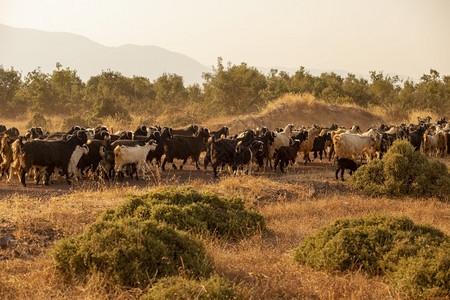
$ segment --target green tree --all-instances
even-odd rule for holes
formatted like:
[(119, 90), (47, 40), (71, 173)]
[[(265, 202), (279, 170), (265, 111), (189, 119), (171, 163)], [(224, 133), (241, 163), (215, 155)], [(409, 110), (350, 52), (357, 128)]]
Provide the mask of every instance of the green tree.
[(34, 112), (50, 114), (56, 114), (61, 112), (60, 105), (56, 96), (56, 92), (51, 84), (51, 75), (44, 73), (38, 68), (30, 72), (29, 72), (25, 78), (24, 83), (22, 88), (18, 94), (18, 96), (23, 103), (27, 103), (30, 110)]
[(371, 96), (369, 92), (368, 81), (363, 78), (358, 78), (353, 74), (349, 73), (343, 82), (342, 87), (342, 91), (344, 95), (348, 100), (348, 102), (351, 102), (363, 107), (367, 107), (371, 100)]
[(266, 77), (253, 67), (248, 67), (246, 63), (242, 63), (239, 65), (232, 65), (229, 63), (227, 69), (223, 66), (223, 60), (219, 56), (217, 64), (217, 68), (213, 68), (213, 73), (204, 73), (203, 77), (205, 81), (204, 86), (205, 95), (208, 100), (213, 103), (218, 112), (223, 111), (229, 114), (256, 112), (265, 102), (259, 92), (263, 90), (267, 87)]
[(288, 87), (289, 92), (296, 93), (314, 93), (314, 86), (316, 79), (316, 78), (309, 73), (302, 65), (299, 70), (295, 72), (295, 74), (291, 77), (289, 82)]
[(130, 80), (132, 89), (133, 91), (131, 109), (135, 111), (146, 112), (151, 112), (151, 107), (156, 98), (156, 93), (153, 85), (148, 78), (143, 77), (139, 76), (134, 76)]
[(181, 107), (187, 103), (188, 99), (188, 94), (184, 86), (183, 79), (181, 76), (174, 74), (168, 74), (166, 73), (161, 76), (155, 80), (153, 84), (155, 92), (155, 99), (153, 109), (156, 112), (162, 112), (165, 108), (174, 107)]
[(131, 120), (128, 108), (131, 104), (133, 97), (134, 90), (129, 79), (122, 75), (121, 73), (108, 70), (100, 75), (96, 76), (90, 78), (86, 85), (85, 98), (86, 102), (89, 106), (94, 108), (94, 113), (93, 117), (97, 117), (116, 116), (123, 119)]
[[(62, 70), (62, 66), (59, 62), (55, 65), (57, 69), (53, 71), (50, 79), (50, 83), (55, 94), (55, 101), (60, 108), (67, 108), (69, 112), (74, 112), (80, 109), (80, 104), (82, 104), (83, 94), (85, 85), (77, 74), (77, 70), (71, 70), (68, 68)], [(67, 111), (61, 110), (62, 113)]]
[(441, 113), (450, 109), (450, 94), (448, 84), (448, 76), (445, 81), (441, 80), (439, 72), (435, 70), (431, 69), (429, 74), (425, 74), (421, 77), (421, 81), (417, 84), (417, 105), (421, 108), (427, 108), (437, 112)]
[(271, 69), (269, 74), (267, 78), (267, 87), (260, 92), (261, 97), (267, 102), (276, 99), (289, 92), (289, 84), (290, 78), (289, 74), (283, 71), (280, 72), (276, 69)]
[(369, 86), (370, 92), (372, 95), (372, 104), (384, 106), (396, 104), (398, 99), (398, 94), (401, 89), (399, 85), (400, 81), (399, 77), (395, 75), (396, 76), (391, 77), (387, 75), (384, 77), (383, 72), (379, 72), (371, 71), (370, 74), (371, 83)]
[(14, 116), (18, 112), (26, 106), (20, 104), (16, 96), (17, 93), (20, 89), (22, 84), (21, 77), (21, 73), (17, 71), (12, 68), (9, 70), (5, 70), (1, 64), (0, 67), (0, 105), (1, 109), (0, 112), (0, 116), (4, 117), (9, 116)]
[(339, 103), (340, 99), (344, 97), (343, 86), (343, 78), (332, 71), (331, 73), (322, 73), (315, 83), (314, 88), (314, 93), (316, 97), (319, 97), (330, 103)]
[(410, 80), (406, 80), (403, 85), (403, 87), (400, 91), (398, 97), (400, 103), (403, 108), (404, 109), (408, 110), (408, 111), (419, 107), (417, 99), (417, 94), (416, 90), (417, 90), (416, 84), (412, 81)]

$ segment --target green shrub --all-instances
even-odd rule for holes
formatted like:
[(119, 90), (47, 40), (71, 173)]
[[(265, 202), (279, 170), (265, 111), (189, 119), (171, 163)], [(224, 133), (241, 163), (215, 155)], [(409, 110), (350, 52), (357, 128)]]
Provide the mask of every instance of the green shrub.
[(430, 226), (415, 225), (410, 219), (385, 216), (369, 216), (364, 218), (354, 219), (340, 219), (331, 224), (320, 229), (315, 235), (305, 238), (301, 244), (293, 251), (293, 257), (295, 261), (309, 266), (315, 269), (336, 270), (342, 271), (349, 270), (363, 270), (372, 275), (384, 275), (397, 289), (413, 296), (431, 295), (445, 295), (449, 290), (450, 239), (442, 232)]
[(178, 276), (174, 277), (167, 277), (160, 280), (153, 286), (149, 293), (142, 297), (143, 300), (172, 299), (236, 299), (236, 293), (234, 290), (233, 284), (227, 280), (218, 276), (213, 276), (206, 280), (199, 281), (195, 280), (191, 280)]
[(420, 297), (425, 298), (450, 296), (450, 243), (447, 241), (442, 243), (440, 247), (422, 247), (416, 256), (405, 257), (401, 258), (395, 271), (389, 274), (389, 279), (393, 286), (397, 289), (404, 292), (407, 296), (414, 298)]
[(55, 244), (52, 253), (56, 266), (66, 277), (70, 278), (76, 275), (85, 276), (98, 272), (111, 279), (114, 283), (128, 287), (144, 287), (149, 284), (151, 278), (177, 275), (181, 269), (189, 271), (193, 276), (208, 276), (212, 267), (212, 262), (201, 243), (186, 233), (175, 230), (164, 224), (159, 224), (150, 220), (145, 221), (137, 218), (122, 218), (114, 220), (99, 220), (94, 223), (81, 235), (61, 240)]
[(436, 197), (445, 200), (449, 198), (450, 192), (450, 175), (445, 165), (437, 161), (428, 160), (422, 153), (415, 151), (413, 146), (407, 141), (398, 140), (395, 141), (382, 160), (374, 160), (366, 165), (360, 167), (351, 178), (351, 183), (366, 194), (371, 196), (384, 195), (397, 196), (408, 195), (416, 197)]
[(104, 216), (105, 219), (112, 220), (128, 216), (137, 217), (143, 219), (148, 219), (166, 223), (180, 230), (191, 231), (205, 235), (215, 234), (221, 237), (239, 238), (265, 229), (265, 224), (264, 219), (257, 211), (250, 209), (246, 209), (243, 200), (236, 198), (232, 198), (220, 197), (214, 194), (205, 192), (199, 192), (191, 187), (166, 187), (158, 191), (152, 192), (142, 196), (130, 196), (129, 199), (115, 210), (108, 211)]

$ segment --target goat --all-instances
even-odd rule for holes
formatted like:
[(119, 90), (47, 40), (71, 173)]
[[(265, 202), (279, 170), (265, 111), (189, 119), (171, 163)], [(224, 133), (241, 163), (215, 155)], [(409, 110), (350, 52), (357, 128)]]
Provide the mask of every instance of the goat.
[(2, 137), (0, 145), (0, 159), (1, 157), (0, 163), (1, 161), (0, 168), (0, 181), (2, 178), (4, 173), (7, 173), (10, 167), (13, 160), (12, 150), (11, 145), (11, 138), (6, 134)]
[(269, 148), (268, 151), (268, 161), (272, 160), (274, 156), (275, 150), (281, 147), (282, 146), (289, 146), (292, 133), (293, 133), (293, 125), (291, 124), (286, 125), (286, 126), (282, 132), (275, 132), (274, 142), (272, 144)]
[(302, 142), (301, 143), (299, 151), (304, 153), (303, 154), (304, 164), (306, 165), (308, 161), (311, 162), (311, 160), (309, 156), (309, 154), (312, 150), (314, 145), (314, 141), (321, 131), (321, 129), (318, 125), (314, 124), (312, 128), (308, 130), (308, 132), (307, 139)]
[[(146, 160), (149, 151), (153, 151), (156, 147), (156, 143), (152, 140), (151, 140), (143, 146), (127, 147), (129, 146), (118, 146), (114, 149), (115, 163), (115, 174), (116, 178), (123, 166), (130, 164), (136, 165), (136, 170), (142, 169), (144, 180), (147, 167)], [(139, 180), (139, 175), (137, 170), (136, 174), (136, 179)]]
[(295, 163), (297, 155), (297, 153), (299, 150), (301, 145), (301, 141), (297, 140), (294, 140), (293, 144), (289, 146), (281, 146), (280, 148), (275, 150), (275, 153), (274, 158), (275, 156), (274, 170), (276, 173), (276, 169), (279, 162), (280, 164), (280, 170), (283, 174), (285, 172), (284, 168), (288, 166), (289, 162)]
[(19, 148), (22, 153), (19, 157), (20, 180), (23, 186), (26, 187), (25, 174), (29, 171), (31, 167), (36, 166), (42, 167), (46, 169), (45, 185), (48, 185), (50, 177), (56, 167), (62, 168), (62, 173), (66, 176), (66, 180), (69, 185), (71, 184), (68, 172), (68, 165), (72, 154), (76, 146), (85, 144), (87, 141), (87, 136), (85, 130), (76, 132), (66, 141), (59, 140), (59, 141), (34, 140), (24, 143), (19, 138)]
[(338, 169), (337, 169), (335, 174), (336, 178), (337, 181), (338, 179), (338, 174), (340, 170), (341, 172), (341, 180), (344, 181), (344, 173), (345, 169), (351, 170), (350, 171), (350, 175), (351, 175), (359, 168), (361, 164), (357, 164), (354, 160), (347, 158), (340, 158), (336, 161), (338, 161)]
[(255, 140), (248, 146), (243, 146), (239, 145), (236, 147), (233, 168), (234, 175), (238, 175), (240, 167), (244, 173), (244, 166), (247, 166), (247, 170), (245, 172), (249, 175), (251, 175), (252, 165), (253, 159), (256, 153), (263, 151), (263, 142)]
[(166, 141), (164, 148), (165, 157), (162, 165), (162, 169), (164, 172), (166, 162), (172, 163), (173, 168), (177, 169), (176, 165), (172, 162), (174, 158), (183, 159), (183, 163), (179, 166), (181, 171), (189, 156), (195, 163), (197, 169), (200, 169), (198, 163), (199, 157), (201, 152), (206, 150), (206, 146), (209, 135), (209, 131), (205, 128), (201, 128), (196, 137), (186, 136), (173, 136), (173, 138)]
[(172, 129), (172, 133), (173, 135), (182, 136), (196, 136), (199, 131), (199, 127), (196, 125), (191, 125), (186, 128), (178, 129)]
[(74, 177), (78, 180), (77, 173), (77, 166), (81, 157), (84, 155), (87, 155), (89, 151), (89, 147), (86, 145), (81, 146), (77, 145), (74, 150), (70, 158), (68, 169), (69, 177)]
[(229, 134), (229, 128), (227, 126), (223, 126), (220, 130), (216, 131), (212, 131), (211, 130), (210, 135), (216, 137), (214, 138), (218, 139), (222, 137), (226, 138)]

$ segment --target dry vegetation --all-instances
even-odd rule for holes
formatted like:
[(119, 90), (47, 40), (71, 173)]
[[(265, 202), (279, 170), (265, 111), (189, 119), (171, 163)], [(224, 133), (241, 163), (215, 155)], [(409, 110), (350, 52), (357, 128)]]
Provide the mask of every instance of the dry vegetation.
[[(450, 235), (450, 208), (448, 204), (434, 199), (419, 200), (406, 198), (395, 200), (384, 198), (368, 198), (357, 194), (345, 184), (333, 182), (329, 169), (308, 174), (304, 174), (300, 171), (285, 177), (223, 177), (219, 182), (211, 184), (198, 179), (189, 183), (194, 187), (224, 195), (232, 195), (246, 198), (248, 206), (255, 206), (267, 220), (268, 232), (235, 242), (211, 238), (202, 240), (214, 259), (216, 273), (234, 282), (246, 296), (255, 299), (300, 298), (365, 298), (374, 299), (398, 297), (381, 278), (370, 277), (362, 273), (341, 273), (331, 274), (315, 271), (292, 262), (289, 251), (297, 246), (303, 238), (314, 233), (318, 229), (340, 217), (359, 217), (374, 213), (410, 217), (415, 223), (432, 225)], [(48, 255), (49, 246), (62, 237), (81, 233), (104, 210), (115, 207), (122, 202), (127, 194), (142, 194), (152, 188), (115, 187), (110, 189), (75, 191), (60, 196), (31, 198), (16, 194), (0, 199), (0, 227), (2, 234), (12, 233), (18, 241), (17, 245), (0, 251), (0, 298), (99, 298), (110, 297), (133, 298), (142, 294), (141, 290), (123, 290), (98, 280), (65, 282), (60, 274), (56, 272)], [(311, 196), (311, 188), (313, 184), (325, 187), (317, 196)]]
[[(159, 185), (186, 183), (196, 188), (226, 196), (236, 196), (244, 198), (248, 207), (255, 207), (265, 218), (268, 231), (236, 242), (214, 238), (202, 238), (203, 243), (214, 260), (216, 273), (234, 283), (238, 291), (247, 298), (256, 299), (392, 299), (402, 298), (381, 278), (369, 276), (362, 272), (337, 272), (332, 274), (314, 270), (297, 264), (292, 259), (290, 253), (303, 239), (334, 220), (343, 217), (360, 217), (372, 214), (383, 214), (408, 217), (418, 224), (429, 224), (450, 235), (450, 207), (448, 202), (442, 202), (435, 199), (416, 199), (410, 198), (390, 199), (386, 197), (370, 198), (357, 193), (348, 184), (334, 181), (334, 170), (328, 162), (317, 162), (305, 167), (301, 165), (286, 175), (268, 173), (242, 177), (222, 176), (218, 181), (212, 180), (211, 170), (203, 176), (203, 171), (169, 172), (160, 178)], [(63, 237), (79, 234), (105, 210), (122, 204), (128, 194), (141, 195), (155, 188), (153, 184), (133, 186), (134, 180), (123, 184), (105, 186), (80, 183), (72, 189), (54, 193), (27, 193), (20, 187), (15, 193), (0, 197), (0, 236), (13, 235), (17, 242), (0, 250), (0, 299), (91, 299), (110, 298), (131, 299), (140, 297), (147, 291), (138, 289), (123, 289), (95, 277), (85, 281), (74, 279), (68, 283), (56, 270), (48, 253), (52, 244)], [(267, 107), (260, 114), (232, 120), (209, 121), (202, 125), (211, 126), (230, 125), (234, 133), (246, 127), (268, 126), (282, 126), (290, 122), (299, 125), (318, 123), (329, 126), (333, 122), (347, 126), (357, 123), (363, 128), (381, 122), (382, 118), (357, 107), (331, 106), (307, 97), (285, 96)], [(175, 175), (183, 174), (184, 180), (178, 180)], [(16, 127), (22, 130), (26, 128), (24, 123)], [(449, 158), (439, 159), (449, 165)], [(57, 126), (58, 122), (53, 120), (53, 125)]]
[[(215, 117), (206, 120), (196, 117), (197, 113), (190, 111), (191, 107), (187, 107), (182, 111), (170, 112), (157, 116), (144, 118), (135, 114), (130, 122), (111, 117), (102, 118), (102, 124), (115, 130), (128, 130), (133, 129), (142, 124), (150, 125), (159, 124), (165, 126), (180, 127), (187, 124), (178, 122), (174, 115), (192, 115), (188, 119), (197, 124), (213, 129), (219, 128), (225, 125), (229, 127), (234, 134), (249, 128), (264, 126), (271, 128), (283, 127), (290, 122), (297, 127), (302, 126), (309, 126), (316, 123), (327, 127), (333, 123), (348, 127), (357, 124), (363, 129), (383, 123), (394, 124), (417, 122), (417, 117), (431, 116), (433, 121), (441, 117), (429, 111), (413, 111), (407, 118), (393, 117), (389, 114), (387, 108), (379, 107), (372, 107), (365, 109), (356, 105), (336, 105), (327, 103), (309, 94), (287, 94), (284, 96), (271, 102), (258, 113), (249, 115), (230, 117)], [(0, 118), (0, 123), (9, 127), (14, 126), (18, 128), (20, 132), (26, 132), (31, 126), (30, 122), (32, 115), (21, 118), (8, 120)], [(53, 132), (69, 130), (64, 125), (64, 117), (60, 116), (47, 118), (48, 127), (43, 129)], [(99, 124), (89, 124), (95, 126)]]

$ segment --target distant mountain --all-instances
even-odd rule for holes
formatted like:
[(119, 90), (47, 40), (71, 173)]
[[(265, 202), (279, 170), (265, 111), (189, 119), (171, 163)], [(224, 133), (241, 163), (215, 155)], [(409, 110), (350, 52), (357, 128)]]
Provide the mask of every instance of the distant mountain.
[(147, 77), (151, 80), (158, 78), (164, 73), (174, 73), (183, 77), (185, 85), (202, 82), (202, 72), (212, 72), (209, 68), (183, 54), (172, 52), (157, 46), (147, 46), (125, 45), (118, 47), (107, 47), (81, 36), (69, 33), (49, 32), (30, 29), (19, 29), (0, 24), (0, 64), (5, 68), (13, 67), (17, 70), (22, 71), (24, 75), (40, 66), (42, 71), (47, 73), (56, 69), (56, 62), (60, 62), (65, 67), (75, 69), (83, 81), (87, 81), (92, 76), (98, 75), (104, 70), (111, 70), (120, 72), (124, 75), (130, 77), (134, 75)]

